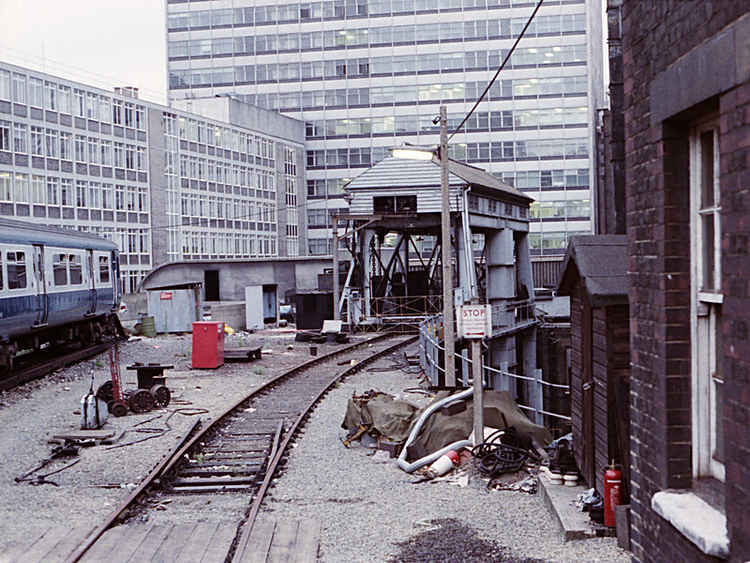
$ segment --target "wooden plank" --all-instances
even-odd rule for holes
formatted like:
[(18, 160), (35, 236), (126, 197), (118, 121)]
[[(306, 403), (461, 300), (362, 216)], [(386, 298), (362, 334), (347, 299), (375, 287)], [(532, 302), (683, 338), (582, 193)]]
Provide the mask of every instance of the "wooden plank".
[(229, 521), (230, 522), (222, 521), (219, 524), (201, 560), (201, 563), (214, 563), (218, 561), (224, 561), (229, 553), (229, 550), (237, 532), (237, 527), (235, 522)]
[(248, 538), (242, 537), (236, 553), (232, 562), (239, 563), (265, 563), (268, 559), (270, 552), (276, 526), (276, 521), (256, 521), (253, 526)]
[(268, 563), (286, 563), (291, 559), (294, 549), (299, 525), (299, 521), (285, 521), (283, 522), (277, 522), (276, 529), (274, 534), (268, 559)]
[(184, 544), (180, 552), (176, 554), (175, 563), (200, 563), (200, 562), (220, 524), (219, 520), (211, 522), (199, 522), (195, 527), (191, 535)]
[[(93, 563), (107, 560), (113, 551), (117, 550), (119, 560), (126, 561), (129, 555), (123, 553), (123, 549), (133, 552), (142, 539), (138, 541), (134, 536), (134, 527), (121, 525), (111, 528), (104, 533), (83, 556), (80, 561), (83, 563)], [(143, 537), (148, 529), (147, 526), (140, 526)]]
[(151, 559), (154, 563), (159, 563), (167, 561), (175, 561), (185, 544), (192, 536), (196, 528), (196, 524), (187, 524), (183, 525), (176, 525), (172, 527), (169, 533), (155, 552)]
[(64, 526), (52, 526), (47, 531), (25, 550), (22, 556), (19, 560), (25, 563), (46, 563), (48, 554), (54, 549), (56, 545), (66, 537), (70, 530)]
[(70, 530), (66, 536), (54, 549), (54, 553), (47, 554), (46, 562), (51, 563), (64, 562), (71, 556), (81, 543), (94, 533), (96, 527), (87, 526), (83, 527), (77, 527)]
[(318, 559), (321, 526), (319, 520), (309, 519), (303, 519), (299, 524), (296, 541), (296, 548), (292, 558), (295, 563), (315, 563)]
[(23, 561), (22, 556), (29, 548), (31, 546), (41, 539), (48, 530), (46, 528), (45, 530), (39, 531), (30, 535), (29, 541), (19, 542), (14, 542), (9, 549), (2, 554), (2, 559), (3, 563), (20, 563)]
[(146, 535), (132, 555), (127, 561), (131, 561), (135, 563), (140, 563), (144, 561), (151, 561), (152, 557), (169, 534), (173, 527), (172, 523), (167, 525), (155, 525), (149, 528)]

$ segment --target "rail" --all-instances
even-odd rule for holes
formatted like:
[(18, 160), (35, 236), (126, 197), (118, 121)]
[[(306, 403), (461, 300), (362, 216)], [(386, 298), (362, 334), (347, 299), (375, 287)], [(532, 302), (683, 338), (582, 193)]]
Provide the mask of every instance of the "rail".
[[(533, 376), (517, 374), (508, 370), (506, 366), (495, 367), (483, 364), (482, 369), (483, 383), (486, 388), (491, 378), (498, 382), (500, 388), (510, 392), (521, 409), (532, 413), (534, 422), (543, 424), (543, 415), (568, 422), (572, 419), (567, 415), (550, 411), (544, 408), (544, 388), (568, 392), (569, 386), (543, 380), (542, 370), (536, 369)], [(433, 385), (437, 386), (445, 370), (441, 365), (440, 357), (446, 350), (440, 343), (442, 331), (442, 315), (435, 315), (424, 320), (419, 326), (419, 345), (420, 363), (426, 375)], [(454, 361), (458, 359), (461, 363), (461, 384), (467, 387), (471, 386), (472, 361), (467, 355), (455, 354)], [(534, 324), (535, 319), (526, 319), (524, 313), (518, 315), (518, 311), (527, 307), (529, 303), (515, 302), (508, 304), (508, 312), (512, 312), (514, 317), (518, 316), (519, 320), (515, 327)], [(524, 404), (520, 402), (512, 381), (522, 381), (526, 383), (526, 393), (532, 404)], [(494, 329), (494, 308), (493, 311), (493, 333), (497, 333)]]

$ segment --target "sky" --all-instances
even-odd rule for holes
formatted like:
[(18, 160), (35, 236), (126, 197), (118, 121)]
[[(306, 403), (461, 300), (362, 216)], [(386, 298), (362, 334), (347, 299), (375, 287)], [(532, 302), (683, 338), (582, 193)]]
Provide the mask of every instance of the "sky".
[(109, 90), (117, 86), (137, 86), (142, 99), (166, 104), (166, 49), (164, 0), (0, 0), (0, 60)]

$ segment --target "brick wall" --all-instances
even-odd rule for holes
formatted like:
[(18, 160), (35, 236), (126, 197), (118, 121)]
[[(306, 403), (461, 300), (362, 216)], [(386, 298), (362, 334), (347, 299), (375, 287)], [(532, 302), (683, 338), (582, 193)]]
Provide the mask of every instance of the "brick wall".
[[(625, 114), (626, 196), (629, 251), (631, 372), (631, 536), (634, 559), (642, 561), (710, 560), (650, 508), (650, 499), (659, 489), (691, 487), (690, 303), (688, 122), (698, 116), (721, 111), (721, 164), (723, 283), (725, 298), (722, 312), (720, 369), (726, 380), (724, 417), (726, 461), (726, 507), (733, 561), (750, 559), (750, 365), (747, 360), (747, 323), (750, 318), (750, 272), (748, 223), (750, 174), (750, 87), (748, 83), (726, 86), (734, 77), (710, 77), (711, 62), (700, 72), (687, 73), (694, 84), (680, 92), (667, 82), (664, 90), (653, 90), (659, 74), (682, 62), (692, 49), (702, 49), (748, 10), (745, 2), (712, 2), (677, 0), (625, 0), (623, 7), (623, 73)], [(657, 118), (653, 108), (677, 105), (678, 100), (694, 100), (691, 106)], [(738, 53), (724, 51), (715, 63), (736, 57)]]

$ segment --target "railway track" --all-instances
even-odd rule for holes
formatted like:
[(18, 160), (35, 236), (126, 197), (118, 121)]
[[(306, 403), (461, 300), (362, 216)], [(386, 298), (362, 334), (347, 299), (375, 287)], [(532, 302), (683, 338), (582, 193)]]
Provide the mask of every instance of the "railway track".
[(51, 350), (44, 350), (18, 358), (14, 370), (6, 375), (0, 376), (0, 391), (9, 390), (33, 380), (42, 378), (53, 372), (83, 360), (88, 359), (106, 351), (114, 344), (114, 339), (106, 342), (99, 343), (76, 349), (67, 348)]
[[(144, 518), (144, 512), (155, 506), (164, 505), (188, 495), (193, 499), (202, 495), (208, 504), (215, 495), (239, 495), (252, 501), (246, 507), (244, 520), (238, 521), (229, 538), (225, 525), (218, 541), (214, 535), (213, 542), (223, 543), (224, 556), (229, 560), (234, 553), (241, 553), (246, 546), (262, 503), (275, 475), (286, 459), (291, 444), (315, 406), (337, 382), (361, 369), (370, 363), (416, 340), (416, 336), (392, 333), (385, 333), (312, 359), (275, 378), (241, 399), (203, 428), (194, 425), (189, 435), (171, 452), (79, 547), (67, 558), (68, 562), (109, 560), (114, 561), (138, 560), (138, 546), (129, 546), (136, 550), (126, 557), (117, 546), (134, 543), (127, 541), (127, 525), (114, 527), (119, 522)], [(172, 532), (160, 530), (162, 544), (169, 543), (165, 538)], [(182, 546), (173, 537), (172, 544)]]

